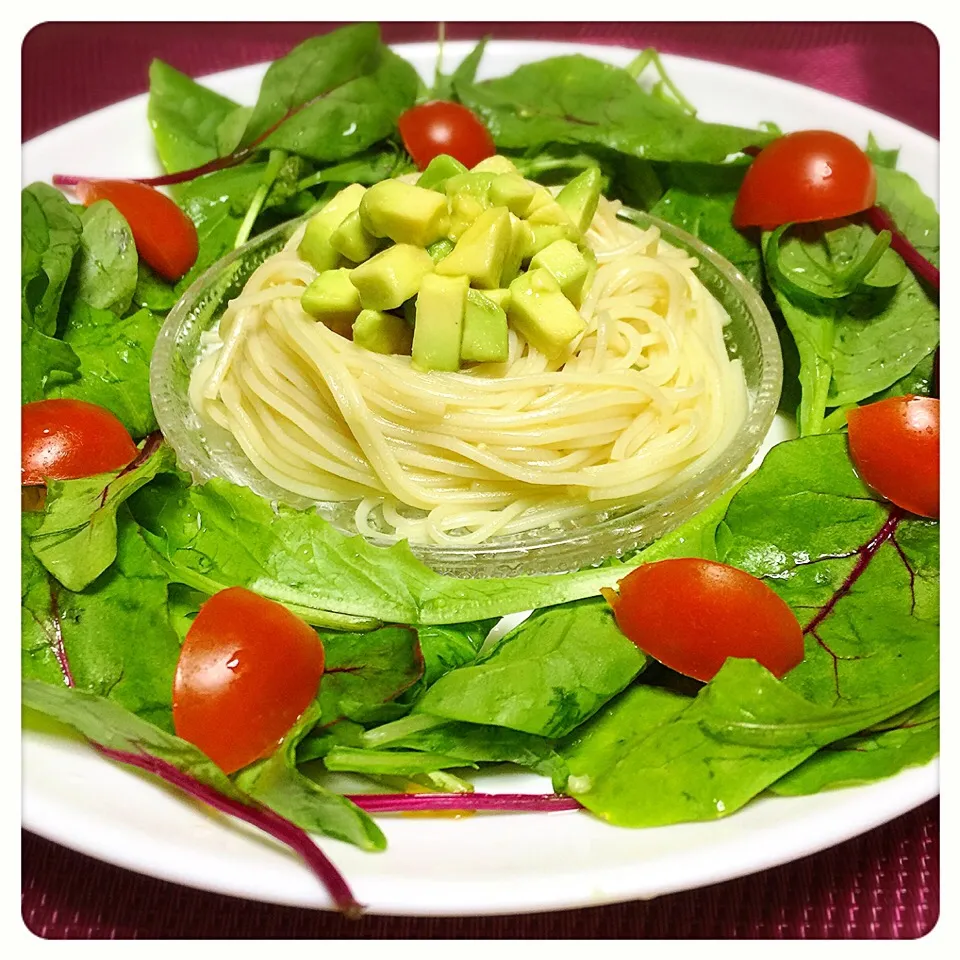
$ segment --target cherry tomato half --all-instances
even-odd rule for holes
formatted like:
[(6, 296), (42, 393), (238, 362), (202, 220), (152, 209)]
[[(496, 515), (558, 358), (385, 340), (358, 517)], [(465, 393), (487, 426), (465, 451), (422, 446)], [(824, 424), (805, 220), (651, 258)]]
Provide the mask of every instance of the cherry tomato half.
[(877, 189), (875, 171), (868, 157), (852, 140), (833, 132), (812, 130), (788, 134), (773, 141), (758, 154), (747, 171), (737, 196), (732, 217), (734, 226), (740, 228), (754, 226), (769, 230), (787, 223), (815, 222), (853, 215), (875, 205)]
[(730, 657), (754, 659), (779, 678), (802, 661), (804, 646), (802, 628), (788, 605), (761, 580), (737, 568), (702, 558), (677, 558), (641, 565), (618, 583), (618, 593), (603, 591), (612, 606), (618, 626), (640, 649), (672, 669), (699, 680), (709, 681)]
[(139, 256), (163, 278), (172, 282), (181, 278), (195, 263), (198, 253), (198, 235), (193, 223), (174, 201), (154, 188), (134, 181), (116, 180), (92, 180), (76, 183), (75, 194), (82, 204), (89, 206), (102, 199), (112, 202), (129, 224)]
[(446, 101), (433, 101), (409, 109), (399, 117), (398, 127), (405, 146), (420, 170), (424, 169), (433, 158), (441, 154), (449, 154), (469, 168), (486, 158), (494, 155), (496, 150), (492, 137), (480, 119), (464, 105)]
[(186, 635), (177, 664), (173, 689), (173, 718), (176, 735), (194, 744), (229, 774), (271, 753), (317, 694), (324, 667), (324, 651), (320, 639), (310, 627), (280, 604), (240, 587), (233, 587), (220, 591), (204, 603)]
[(921, 516), (938, 518), (940, 498), (940, 411), (938, 398), (911, 396), (891, 398), (850, 410), (847, 415), (850, 453), (860, 477), (884, 497), (904, 509)]
[(109, 411), (93, 403), (71, 399), (51, 399), (27, 403), (21, 407), (21, 485), (43, 485), (48, 478), (62, 480), (79, 478), (121, 469), (137, 456), (137, 448), (123, 424)]

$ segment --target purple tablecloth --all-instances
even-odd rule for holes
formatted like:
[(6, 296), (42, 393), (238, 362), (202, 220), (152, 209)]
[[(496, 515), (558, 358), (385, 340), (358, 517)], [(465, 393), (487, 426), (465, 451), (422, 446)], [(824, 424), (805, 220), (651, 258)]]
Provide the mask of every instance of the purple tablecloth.
[[(747, 878), (654, 900), (557, 913), (495, 918), (423, 919), (369, 917), (358, 923), (320, 912), (240, 901), (139, 876), (82, 856), (24, 832), (22, 852), (22, 911), (28, 929), (45, 938), (355, 938), (359, 939), (916, 938), (931, 930), (939, 915), (939, 802), (933, 801), (889, 824), (823, 853)], [(460, 23), (448, 24), (449, 38), (528, 38), (581, 41), (643, 47), (742, 66), (803, 83), (871, 107), (938, 137), (939, 133), (939, 50), (935, 36), (917, 23)], [(146, 90), (149, 60), (158, 56), (193, 76), (275, 58), (301, 39), (336, 26), (322, 23), (98, 23), (43, 23), (26, 36), (22, 50), (22, 135), (25, 140), (87, 112)], [(391, 42), (432, 39), (437, 31), (432, 23), (385, 23), (384, 37)]]

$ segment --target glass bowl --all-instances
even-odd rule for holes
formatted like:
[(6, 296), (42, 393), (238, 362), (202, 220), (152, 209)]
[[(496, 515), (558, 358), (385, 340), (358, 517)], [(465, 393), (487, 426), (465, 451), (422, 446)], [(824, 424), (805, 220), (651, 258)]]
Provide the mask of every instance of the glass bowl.
[[(489, 540), (478, 546), (412, 545), (413, 553), (437, 572), (460, 577), (494, 577), (567, 572), (633, 551), (663, 536), (707, 506), (733, 484), (748, 467), (771, 426), (778, 405), (782, 379), (782, 359), (775, 326), (761, 298), (749, 281), (727, 260), (693, 236), (644, 212), (623, 208), (619, 215), (641, 227), (657, 225), (666, 241), (698, 258), (697, 276), (730, 315), (724, 334), (729, 357), (741, 360), (748, 392), (748, 412), (743, 424), (723, 453), (703, 470), (661, 498), (640, 504), (606, 504), (576, 521)], [(280, 249), (305, 218), (279, 225), (226, 256), (197, 279), (170, 312), (153, 350), (150, 379), (151, 395), (160, 428), (176, 452), (181, 466), (200, 482), (216, 476), (247, 487), (273, 502), (314, 509), (342, 533), (357, 534), (353, 519), (354, 504), (313, 501), (278, 487), (253, 466), (227, 431), (200, 420), (187, 399), (190, 374), (203, 349), (202, 335), (216, 324), (230, 299), (239, 294), (249, 276), (266, 258)]]

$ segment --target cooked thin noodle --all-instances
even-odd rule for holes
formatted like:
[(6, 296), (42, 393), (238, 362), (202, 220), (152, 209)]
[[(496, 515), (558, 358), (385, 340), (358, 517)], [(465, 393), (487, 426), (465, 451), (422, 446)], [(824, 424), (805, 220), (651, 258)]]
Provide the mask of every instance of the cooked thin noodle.
[(301, 232), (257, 269), (221, 319), (213, 350), (194, 370), (190, 390), (193, 407), (232, 434), (249, 460), (278, 487), (319, 501), (356, 501), (355, 520), (360, 533), (434, 544), (471, 544), (576, 519), (605, 506), (657, 498), (711, 463), (727, 445), (746, 416), (747, 394), (739, 362), (728, 359), (723, 340), (724, 311), (695, 275), (696, 260), (662, 240), (656, 227), (643, 230), (616, 217), (619, 203), (603, 200), (585, 238), (597, 256), (598, 270), (580, 311), (587, 328), (564, 357), (551, 361), (511, 329), (507, 361), (475, 365), (455, 373), (417, 371), (409, 357), (371, 353), (311, 318), (301, 307), (300, 294), (316, 273), (296, 255)]

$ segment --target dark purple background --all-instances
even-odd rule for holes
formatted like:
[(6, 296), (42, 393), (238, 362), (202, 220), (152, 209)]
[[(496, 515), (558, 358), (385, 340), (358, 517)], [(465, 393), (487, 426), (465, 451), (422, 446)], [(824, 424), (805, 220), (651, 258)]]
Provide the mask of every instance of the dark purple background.
[[(928, 932), (939, 917), (939, 801), (933, 801), (892, 823), (824, 853), (747, 878), (654, 900), (581, 910), (500, 918), (421, 919), (369, 917), (357, 924), (320, 912), (245, 902), (145, 878), (74, 853), (23, 832), (23, 919), (35, 934), (49, 938), (174, 938), (489, 939), (913, 938)], [(447, 34), (452, 39), (481, 37), (575, 40), (643, 47), (747, 67), (822, 89), (878, 110), (933, 135), (939, 136), (939, 49), (934, 35), (916, 23), (514, 23), (449, 23)], [(276, 58), (301, 39), (335, 26), (323, 23), (44, 23), (24, 39), (22, 51), (22, 135), (25, 140), (86, 112), (145, 91), (149, 60), (159, 56), (193, 76)], [(384, 37), (391, 42), (432, 39), (437, 33), (434, 23), (385, 23)]]

